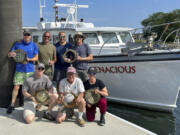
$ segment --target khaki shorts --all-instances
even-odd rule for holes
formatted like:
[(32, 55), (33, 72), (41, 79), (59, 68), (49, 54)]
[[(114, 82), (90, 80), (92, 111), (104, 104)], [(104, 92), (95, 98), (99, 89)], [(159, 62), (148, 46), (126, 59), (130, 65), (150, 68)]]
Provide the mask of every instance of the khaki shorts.
[(24, 80), (34, 74), (34, 72), (26, 72), (28, 73), (24, 72), (15, 72), (14, 79), (13, 81), (14, 85), (22, 85), (24, 82)]
[(27, 116), (34, 115), (35, 117), (36, 111), (36, 106), (37, 104), (32, 101), (28, 101), (24, 103), (24, 110), (23, 114), (24, 120)]

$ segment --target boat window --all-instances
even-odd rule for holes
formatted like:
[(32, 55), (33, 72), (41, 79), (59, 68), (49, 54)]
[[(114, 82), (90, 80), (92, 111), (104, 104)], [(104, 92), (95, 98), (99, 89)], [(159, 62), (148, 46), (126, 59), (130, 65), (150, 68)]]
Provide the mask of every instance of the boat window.
[(39, 36), (35, 35), (33, 37), (33, 42), (38, 43), (39, 41)]
[(83, 34), (86, 38), (85, 37), (84, 43), (89, 44), (99, 44), (99, 39), (98, 41), (97, 34), (95, 33), (83, 33)]
[(53, 44), (56, 44), (59, 40), (59, 36), (57, 35), (53, 35)]
[(104, 43), (119, 43), (119, 42), (115, 33), (102, 33), (102, 36)]
[(132, 38), (129, 32), (121, 32), (119, 33), (121, 38), (122, 42), (126, 43), (129, 42), (133, 42), (132, 39)]

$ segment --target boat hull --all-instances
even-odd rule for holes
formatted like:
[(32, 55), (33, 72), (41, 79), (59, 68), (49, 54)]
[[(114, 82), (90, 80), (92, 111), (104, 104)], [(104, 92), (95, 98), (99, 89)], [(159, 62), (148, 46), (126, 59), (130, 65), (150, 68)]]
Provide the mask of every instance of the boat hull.
[(108, 100), (116, 102), (121, 103), (152, 109), (160, 111), (172, 111), (176, 107), (176, 103), (179, 91), (180, 81), (180, 69), (179, 71), (180, 63), (180, 55), (178, 51), (173, 53), (159, 53), (143, 54), (131, 57), (126, 55), (106, 56), (96, 56), (93, 61), (89, 66), (94, 67), (98, 70), (97, 78), (102, 79), (105, 84), (108, 88), (109, 94)]

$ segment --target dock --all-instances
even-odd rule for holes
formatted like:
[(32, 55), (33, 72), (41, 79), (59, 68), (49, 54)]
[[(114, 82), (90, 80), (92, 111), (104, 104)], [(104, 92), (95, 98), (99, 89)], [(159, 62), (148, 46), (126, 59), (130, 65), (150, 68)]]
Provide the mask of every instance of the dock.
[[(26, 124), (24, 120), (23, 119), (23, 108), (18, 106), (12, 114), (8, 115), (6, 113), (6, 109), (4, 108), (0, 108), (0, 135), (61, 135), (100, 135), (98, 134), (107, 135), (154, 135), (156, 134), (136, 125), (118, 117), (107, 112), (106, 115), (106, 125), (104, 126), (100, 126), (96, 123), (99, 119), (99, 111), (97, 108), (96, 119), (94, 122), (88, 122), (86, 121), (85, 127), (80, 127), (76, 122), (76, 118), (75, 116), (71, 119), (69, 119), (60, 124), (53, 122), (47, 120), (42, 117), (43, 115), (43, 111), (45, 110), (40, 110), (37, 114), (37, 116), (35, 120), (32, 124)], [(57, 108), (54, 110), (53, 108), (53, 115), (56, 116), (57, 112)], [(75, 115), (77, 114), (77, 111), (75, 111)]]

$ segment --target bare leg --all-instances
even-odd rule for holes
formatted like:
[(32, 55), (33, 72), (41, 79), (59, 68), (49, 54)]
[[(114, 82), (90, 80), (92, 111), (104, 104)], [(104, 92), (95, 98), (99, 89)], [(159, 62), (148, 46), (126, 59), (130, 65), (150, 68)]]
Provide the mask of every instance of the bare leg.
[(11, 106), (14, 106), (18, 93), (20, 86), (21, 85), (14, 85), (13, 91), (12, 94)]
[(84, 112), (85, 108), (85, 100), (82, 98), (79, 103), (78, 106), (78, 111), (80, 112)]
[(53, 93), (49, 93), (50, 97), (50, 99), (48, 107), (48, 111), (49, 113), (56, 104), (56, 102), (58, 98), (58, 94), (56, 93), (51, 94)]
[(56, 120), (58, 123), (62, 123), (66, 118), (66, 113), (58, 112), (56, 119)]
[(27, 124), (31, 124), (34, 120), (35, 119), (35, 115), (30, 115), (26, 117), (25, 120)]

